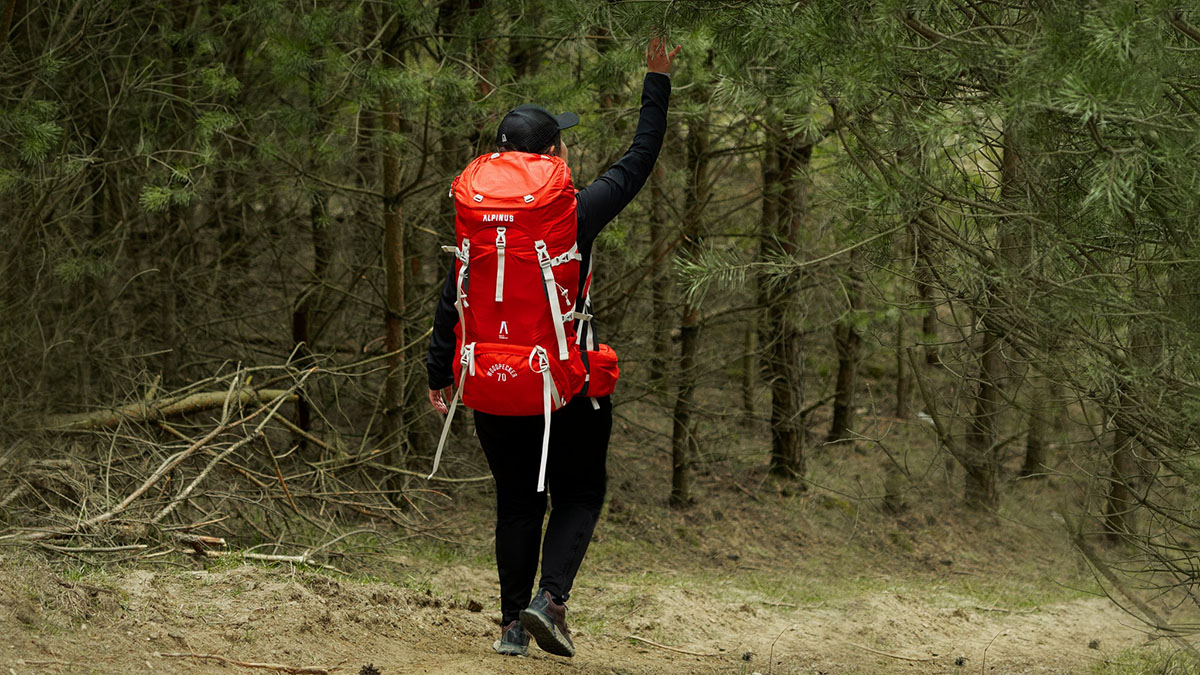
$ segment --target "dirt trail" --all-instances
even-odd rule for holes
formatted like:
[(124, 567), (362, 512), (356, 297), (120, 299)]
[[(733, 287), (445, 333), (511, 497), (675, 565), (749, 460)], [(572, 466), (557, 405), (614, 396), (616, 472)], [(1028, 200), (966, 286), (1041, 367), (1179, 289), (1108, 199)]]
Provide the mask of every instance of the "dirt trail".
[[(215, 571), (129, 570), (76, 580), (65, 579), (44, 565), (0, 560), (6, 577), (0, 595), (0, 673), (265, 673), (269, 671), (163, 655), (170, 653), (209, 653), (236, 660), (304, 666), (341, 666), (336, 672), (354, 674), (370, 662), (383, 673), (903, 673), (1083, 673), (1092, 665), (1145, 641), (1133, 621), (1103, 598), (1087, 598), (1020, 611), (976, 607), (968, 599), (942, 594), (927, 598), (884, 590), (865, 592), (835, 606), (793, 606), (670, 585), (636, 586), (601, 577), (596, 586), (579, 588), (572, 613), (579, 656), (566, 660), (534, 649), (528, 658), (499, 657), (489, 649), (496, 632), (491, 571), (456, 565), (436, 573), (430, 585), (438, 594), (378, 583), (359, 583), (304, 571), (244, 566)], [(703, 656), (685, 654), (628, 639), (633, 634)]]

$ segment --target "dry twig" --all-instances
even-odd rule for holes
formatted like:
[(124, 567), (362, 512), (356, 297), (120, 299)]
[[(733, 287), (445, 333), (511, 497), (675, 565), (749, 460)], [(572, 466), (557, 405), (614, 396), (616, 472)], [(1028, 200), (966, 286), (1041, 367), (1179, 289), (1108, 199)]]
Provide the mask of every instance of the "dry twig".
[(713, 653), (703, 653), (686, 650), (661, 644), (645, 638), (635, 635), (629, 635), (627, 638), (640, 642), (662, 649), (683, 654), (704, 657), (710, 657), (719, 656), (719, 654)]
[(878, 650), (865, 646), (849, 642), (845, 642), (846, 645), (874, 654), (894, 659), (912, 662), (931, 662), (936, 660), (936, 657), (928, 657), (924, 658), (908, 657)]
[(191, 653), (156, 653), (154, 655), (161, 658), (191, 658), (205, 660), (213, 660), (225, 664), (246, 668), (254, 668), (284, 672), (295, 675), (327, 675), (340, 668), (341, 664), (334, 666), (292, 666), (281, 664), (247, 662), (236, 660), (213, 654)]

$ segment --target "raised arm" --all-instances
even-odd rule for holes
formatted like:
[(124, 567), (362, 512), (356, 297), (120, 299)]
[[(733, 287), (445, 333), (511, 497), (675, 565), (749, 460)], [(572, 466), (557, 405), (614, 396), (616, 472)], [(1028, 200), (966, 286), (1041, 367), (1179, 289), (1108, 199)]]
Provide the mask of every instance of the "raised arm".
[(649, 176), (661, 149), (666, 129), (666, 116), (671, 88), (670, 73), (674, 59), (681, 49), (678, 45), (668, 54), (666, 38), (651, 39), (646, 51), (647, 74), (644, 78), (639, 119), (632, 144), (622, 157), (599, 178), (578, 193), (579, 235), (582, 240), (590, 242), (638, 193)]

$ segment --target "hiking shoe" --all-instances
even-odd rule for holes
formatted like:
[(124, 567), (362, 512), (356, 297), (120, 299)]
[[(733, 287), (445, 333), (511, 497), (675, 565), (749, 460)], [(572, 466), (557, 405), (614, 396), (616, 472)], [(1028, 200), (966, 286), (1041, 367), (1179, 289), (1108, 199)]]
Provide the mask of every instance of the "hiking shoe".
[(566, 610), (565, 605), (554, 602), (549, 591), (540, 588), (538, 593), (529, 606), (520, 613), (521, 626), (535, 639), (539, 647), (552, 654), (570, 657), (574, 655), (575, 651), (565, 620)]
[(522, 656), (528, 655), (529, 636), (523, 628), (519, 621), (514, 620), (503, 626), (501, 638), (493, 644), (494, 651), (500, 654)]

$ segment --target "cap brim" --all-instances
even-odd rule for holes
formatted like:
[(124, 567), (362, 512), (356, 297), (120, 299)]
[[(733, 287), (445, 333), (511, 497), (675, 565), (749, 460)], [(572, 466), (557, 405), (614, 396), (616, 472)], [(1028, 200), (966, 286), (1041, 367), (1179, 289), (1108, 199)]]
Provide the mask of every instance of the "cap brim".
[(578, 124), (580, 120), (578, 114), (571, 112), (565, 112), (553, 116), (557, 124), (559, 130), (564, 130), (572, 127)]

